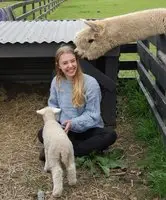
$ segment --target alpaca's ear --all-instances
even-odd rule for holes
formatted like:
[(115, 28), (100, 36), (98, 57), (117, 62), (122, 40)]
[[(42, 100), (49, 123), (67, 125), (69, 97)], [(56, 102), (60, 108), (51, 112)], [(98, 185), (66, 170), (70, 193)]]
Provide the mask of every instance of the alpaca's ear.
[(37, 109), (36, 113), (42, 115), (44, 115), (45, 111), (45, 108), (42, 109), (38, 110)]
[(59, 108), (52, 108), (53, 112), (56, 114), (60, 113), (61, 111), (61, 109)]
[(103, 30), (103, 26), (99, 25), (92, 21), (90, 21), (84, 20), (84, 23), (91, 27), (92, 30), (96, 32), (101, 32)]

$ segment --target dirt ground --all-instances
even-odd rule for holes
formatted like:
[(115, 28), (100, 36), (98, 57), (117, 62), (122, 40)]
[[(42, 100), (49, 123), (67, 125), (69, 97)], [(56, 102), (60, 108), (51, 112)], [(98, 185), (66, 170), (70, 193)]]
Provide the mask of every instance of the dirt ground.
[[(45, 192), (45, 199), (47, 200), (51, 198), (50, 193), (52, 189), (52, 185), (51, 174), (43, 172), (43, 164), (38, 160), (39, 150), (41, 146), (37, 139), (36, 134), (43, 124), (42, 118), (36, 114), (36, 110), (45, 106), (47, 101), (49, 88), (45, 85), (35, 86), (29, 86), (9, 85), (4, 88), (0, 86), (0, 154), (0, 200), (32, 200), (37, 199), (37, 193), (40, 188)], [(144, 178), (144, 174), (138, 168), (136, 164), (143, 155), (144, 157), (144, 148), (137, 143), (134, 139), (131, 123), (124, 115), (124, 113), (120, 112), (117, 121), (117, 127), (118, 139), (112, 148), (120, 148), (124, 150), (125, 154), (125, 158), (128, 164), (126, 171), (112, 170), (111, 175), (107, 178), (101, 174), (97, 177), (93, 176), (88, 170), (81, 168), (77, 169), (78, 184), (74, 187), (68, 186), (65, 178), (64, 181), (64, 191), (62, 197), (58, 199), (67, 200), (148, 200), (152, 200), (149, 195), (148, 187)], [(121, 97), (119, 97), (119, 101), (121, 101)]]

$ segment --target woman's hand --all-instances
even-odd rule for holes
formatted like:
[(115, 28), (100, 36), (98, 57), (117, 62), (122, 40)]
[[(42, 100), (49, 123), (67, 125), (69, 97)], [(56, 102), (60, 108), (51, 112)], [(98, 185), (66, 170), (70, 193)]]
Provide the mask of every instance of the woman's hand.
[(71, 127), (71, 120), (66, 120), (66, 122), (65, 120), (63, 124), (65, 127), (64, 131), (67, 133), (65, 134), (67, 134)]

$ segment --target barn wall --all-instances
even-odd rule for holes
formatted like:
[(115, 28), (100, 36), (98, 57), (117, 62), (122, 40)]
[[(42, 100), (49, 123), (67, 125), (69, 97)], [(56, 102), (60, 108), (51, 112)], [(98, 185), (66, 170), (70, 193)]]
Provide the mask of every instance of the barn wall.
[(52, 79), (52, 75), (54, 67), (54, 59), (52, 58), (0, 58), (0, 64), (1, 62), (0, 69), (0, 82), (9, 82), (13, 83), (14, 82), (35, 83), (39, 83), (44, 82), (42, 83), (48, 82)]

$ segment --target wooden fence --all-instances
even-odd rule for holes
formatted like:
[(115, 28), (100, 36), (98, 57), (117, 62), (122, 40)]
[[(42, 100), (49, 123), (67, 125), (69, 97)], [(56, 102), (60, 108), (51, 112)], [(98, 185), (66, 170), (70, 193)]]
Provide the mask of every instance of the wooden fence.
[(139, 75), (137, 79), (138, 83), (148, 102), (151, 108), (157, 122), (159, 126), (160, 131), (163, 135), (166, 143), (166, 35), (158, 35), (158, 36), (147, 38), (149, 39), (142, 41), (138, 41), (136, 45), (136, 43), (124, 45), (120, 46), (120, 53), (138, 53), (140, 58), (137, 62), (136, 60), (131, 61), (119, 61), (119, 70), (137, 70)]
[[(140, 61), (137, 62), (139, 77), (138, 82), (148, 101), (150, 105), (156, 119), (159, 125), (160, 131), (164, 134), (162, 135), (166, 136), (166, 36), (163, 35), (159, 36), (153, 37), (148, 40), (144, 41), (138, 41), (137, 45), (138, 51), (138, 53), (140, 57)], [(152, 43), (154, 45), (153, 49), (150, 48)]]
[(65, 1), (66, 0), (27, 0), (29, 1), (25, 1), (17, 3), (13, 5), (9, 6), (3, 10), (7, 13), (10, 13), (10, 17), (8, 17), (8, 20), (18, 20), (31, 20), (46, 19), (48, 14), (49, 14), (56, 9), (59, 5)]

